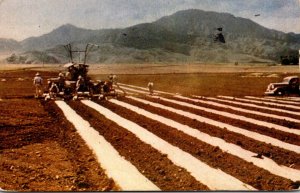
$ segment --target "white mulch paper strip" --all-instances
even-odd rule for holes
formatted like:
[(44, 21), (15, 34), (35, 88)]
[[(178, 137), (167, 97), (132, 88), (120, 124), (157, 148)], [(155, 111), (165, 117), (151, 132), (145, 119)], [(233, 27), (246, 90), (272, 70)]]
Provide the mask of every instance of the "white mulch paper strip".
[[(192, 96), (197, 98), (199, 101), (200, 102), (213, 105), (219, 107), (227, 108), (230, 109), (247, 113), (263, 116), (277, 119), (289, 121), (293, 122), (300, 123), (300, 120), (289, 117), (276, 115), (274, 114), (265, 113), (257, 111), (244, 109), (244, 108), (235, 107), (230, 105), (227, 105), (216, 102), (201, 100), (202, 99), (207, 99), (222, 102), (222, 101), (227, 102), (226, 100), (210, 98), (208, 98), (201, 96), (192, 95)], [(228, 103), (236, 104), (237, 103), (233, 103), (228, 101)]]
[[(131, 85), (121, 83), (117, 83), (123, 86), (132, 87), (133, 88), (137, 88), (142, 90), (149, 91), (149, 89), (145, 87), (142, 87)], [(167, 92), (156, 90), (154, 88), (154, 93), (159, 93), (163, 94), (174, 95), (174, 93)], [(155, 88), (155, 84), (154, 82), (154, 86)]]
[(81, 102), (96, 110), (107, 118), (115, 122), (122, 127), (133, 133), (144, 142), (150, 145), (162, 153), (167, 155), (170, 160), (175, 164), (186, 169), (193, 176), (202, 183), (206, 185), (212, 190), (254, 190), (254, 188), (242, 182), (234, 177), (227, 174), (218, 169), (215, 169), (202, 162), (191, 155), (172, 145), (153, 134), (135, 123), (123, 118), (109, 110), (93, 102), (85, 100)]
[(246, 107), (252, 107), (265, 110), (270, 110), (272, 111), (284, 113), (297, 115), (299, 114), (295, 114), (293, 111), (289, 111), (281, 109), (270, 107), (263, 106), (259, 105), (252, 104), (241, 102), (236, 101), (235, 102), (234, 97), (217, 96), (221, 98), (208, 97), (204, 97), (207, 99), (220, 102), (225, 102), (233, 104), (235, 104)]
[(138, 171), (136, 167), (132, 165), (129, 161), (125, 160), (114, 148), (110, 143), (106, 141), (104, 137), (99, 134), (95, 129), (91, 127), (89, 123), (80, 116), (71, 108), (65, 102), (61, 101), (54, 101), (57, 105), (63, 112), (65, 116), (74, 126), (79, 134), (85, 141), (89, 148), (93, 151), (102, 167), (106, 170), (108, 176), (114, 179), (114, 180), (122, 189), (128, 191), (156, 191), (160, 190), (159, 188)]
[(300, 102), (291, 101), (287, 101), (275, 99), (258, 97), (249, 96), (245, 96), (245, 98), (252, 99), (260, 100), (262, 101), (277, 102), (281, 104), (285, 104), (290, 105), (290, 104), (295, 105), (300, 105)]
[[(272, 105), (278, 107), (284, 107), (291, 108), (296, 110), (300, 110), (300, 107), (296, 107), (295, 105), (291, 106), (293, 105), (282, 105), (277, 103), (265, 102), (260, 101), (252, 99), (246, 99), (234, 97), (226, 96), (217, 96), (219, 97), (233, 100), (247, 102), (263, 105)], [(300, 112), (296, 112), (288, 110), (284, 110), (292, 114), (300, 115)]]
[[(159, 99), (164, 100), (178, 104), (200, 110), (212, 113), (239, 120), (262, 126), (290, 133), (298, 135), (300, 135), (300, 130), (296, 129), (293, 129), (279, 125), (263, 121), (258, 120), (256, 119), (250, 118), (243, 116), (225, 112), (224, 111), (214, 110), (209, 108), (201, 107), (196, 105), (190, 104), (183, 102), (179, 101), (177, 102), (174, 100), (168, 100), (161, 98)], [(222, 105), (215, 104), (212, 102), (208, 102), (201, 100), (197, 99), (193, 99), (181, 96), (175, 96), (175, 97), (183, 99), (188, 100), (195, 102), (200, 102), (220, 107)]]
[(264, 135), (251, 131), (250, 131), (237, 127), (224, 123), (207, 118), (188, 112), (170, 107), (156, 103), (154, 103), (141, 99), (134, 97), (127, 97), (129, 98), (160, 108), (164, 109), (189, 118), (198, 120), (198, 121), (206, 123), (217, 127), (221, 129), (225, 129), (225, 128), (230, 131), (241, 134), (248, 137), (265, 143), (269, 143), (272, 145), (291, 151), (298, 153), (300, 153), (300, 147), (296, 145), (286, 143), (274, 138)]
[(126, 108), (137, 113), (153, 120), (159, 121), (161, 123), (174, 128), (187, 134), (198, 139), (199, 140), (216, 147), (217, 146), (225, 152), (229, 153), (238, 157), (248, 162), (252, 162), (255, 165), (269, 171), (273, 174), (295, 181), (300, 180), (300, 171), (295, 169), (290, 168), (285, 166), (280, 166), (275, 162), (267, 157), (263, 157), (263, 159), (259, 159), (254, 157), (252, 157), (258, 154), (244, 149), (237, 145), (229, 143), (222, 139), (215, 137), (213, 137), (196, 129), (190, 127), (186, 125), (184, 125), (172, 120), (156, 114), (154, 114), (141, 108), (131, 105), (130, 104), (113, 99), (111, 99), (110, 102)]

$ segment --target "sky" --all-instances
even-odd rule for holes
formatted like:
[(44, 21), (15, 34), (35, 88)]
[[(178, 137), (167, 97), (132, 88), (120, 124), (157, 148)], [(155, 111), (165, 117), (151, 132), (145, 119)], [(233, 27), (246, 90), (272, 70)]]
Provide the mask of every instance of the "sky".
[[(207, 11), (226, 12), (238, 17), (248, 18), (259, 24), (268, 28), (286, 32), (292, 32), (300, 34), (300, 0), (0, 0), (0, 38), (10, 38), (20, 41), (29, 37), (42, 35), (48, 33), (62, 25), (67, 24), (72, 24), (78, 27), (90, 29), (122, 28), (131, 26), (139, 23), (152, 22), (164, 16), (170, 15), (180, 10), (193, 9), (199, 9)], [(261, 16), (254, 16), (259, 13)]]

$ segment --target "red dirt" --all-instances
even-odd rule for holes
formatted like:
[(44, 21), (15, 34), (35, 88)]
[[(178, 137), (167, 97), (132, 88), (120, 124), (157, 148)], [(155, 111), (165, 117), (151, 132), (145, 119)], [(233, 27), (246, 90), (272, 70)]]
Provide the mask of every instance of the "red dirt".
[[(228, 117), (223, 116), (219, 115), (217, 119), (215, 119), (215, 120), (223, 122), (225, 121), (230, 123), (232, 125), (256, 132), (265, 135), (278, 139), (285, 142), (297, 145), (300, 145), (300, 136), (296, 136), (296, 135), (278, 130), (271, 128), (266, 127), (252, 123), (246, 122)], [(192, 102), (187, 100), (181, 99), (177, 99), (176, 100), (192, 104), (198, 106), (204, 107), (209, 109), (213, 109), (226, 112), (231, 113), (242, 116), (243, 115), (247, 117), (252, 117), (247, 115), (249, 115), (250, 114), (240, 112), (236, 113), (236, 111), (225, 109), (227, 108), (222, 108), (198, 102)], [(291, 128), (296, 129), (300, 129), (300, 124), (287, 122), (283, 121), (279, 121), (285, 126), (294, 126)], [(203, 111), (190, 108), (189, 108), (191, 113), (192, 112), (199, 115), (203, 115)], [(275, 119), (269, 119), (271, 123), (275, 124), (279, 122), (278, 120), (274, 121), (271, 121)], [(253, 115), (252, 118), (256, 119), (258, 117), (262, 117)], [(204, 116), (210, 118), (213, 116), (205, 115)], [(171, 99), (175, 99), (171, 97)], [(214, 113), (210, 113), (208, 114), (212, 114)]]
[[(23, 72), (19, 73), (11, 72), (6, 72), (5, 76), (1, 73), (1, 78), (5, 77), (8, 82), (1, 82), (0, 89), (1, 96), (0, 107), (0, 138), (5, 140), (0, 140), (0, 187), (5, 190), (22, 191), (70, 191), (119, 190), (112, 180), (107, 177), (99, 165), (95, 160), (94, 156), (76, 132), (71, 124), (65, 119), (54, 105), (50, 103), (46, 103), (33, 99), (33, 92), (32, 83), (29, 79), (35, 72)], [(13, 81), (18, 77), (29, 78), (21, 83)], [(24, 89), (19, 89), (21, 84)]]
[(89, 123), (116, 148), (118, 152), (138, 168), (139, 171), (152, 181), (163, 190), (167, 191), (182, 190), (209, 190), (206, 186), (196, 181), (186, 170), (175, 165), (169, 160), (167, 159), (166, 155), (162, 154), (150, 146), (146, 144), (141, 141), (133, 134), (119, 126), (115, 123), (107, 119), (103, 116), (97, 112), (76, 101), (77, 102), (69, 102), (70, 106), (75, 109), (78, 114), (84, 118), (89, 120)]
[[(107, 177), (92, 152), (78, 134), (71, 123), (66, 120), (62, 113), (52, 101), (44, 102), (33, 98), (34, 89), (31, 81), (36, 71), (24, 70), (6, 71), (0, 72), (0, 138), (5, 140), (0, 140), (0, 188), (7, 190), (20, 191), (110, 191), (120, 190), (113, 180)], [(109, 141), (119, 152), (125, 158), (138, 168), (142, 173), (163, 190), (208, 190), (207, 186), (195, 180), (186, 170), (175, 165), (164, 155), (141, 141), (133, 135), (79, 102), (70, 101), (69, 104)], [(223, 152), (218, 148), (214, 148), (182, 133), (144, 117), (115, 106), (107, 102), (100, 102), (105, 106), (146, 128), (170, 143), (179, 147), (215, 168), (220, 168), (226, 172), (261, 190), (291, 190), (299, 187), (299, 182), (295, 182), (273, 175), (266, 171), (233, 156)], [(251, 151), (262, 154), (273, 159), (276, 163), (300, 169), (300, 158), (298, 154), (275, 147), (226, 130), (221, 130), (209, 125), (169, 112), (138, 103), (125, 98), (120, 100), (135, 104), (152, 112), (157, 113), (217, 137), (223, 138), (226, 142), (231, 142)], [(236, 91), (238, 96), (248, 90), (255, 90), (259, 88), (254, 94), (258, 95), (269, 80), (264, 79), (260, 85), (252, 84), (251, 89), (245, 89), (243, 85), (234, 89), (224, 91), (222, 85), (227, 84), (231, 81), (231, 74), (223, 74), (222, 84), (217, 85), (217, 90), (214, 94), (233, 95)], [(169, 82), (175, 77), (171, 75), (155, 76), (158, 81), (165, 78), (165, 83), (160, 85), (162, 89), (170, 92)], [(126, 80), (133, 84), (132, 80), (136, 80), (137, 86), (148, 82), (147, 76), (139, 75), (137, 79), (128, 75)], [(184, 93), (190, 93), (194, 86), (186, 81), (177, 87), (179, 93), (181, 88)], [(203, 75), (192, 74), (194, 75), (176, 75), (177, 81), (191, 77), (196, 84), (197, 79)], [(41, 72), (44, 80), (49, 77), (55, 77), (59, 73), (47, 72)], [(220, 78), (219, 74), (215, 75), (209, 74), (206, 78), (213, 82), (216, 77)], [(206, 95), (210, 95), (211, 88), (205, 88)], [(287, 141), (297, 144), (292, 136)], [(234, 81), (234, 85), (238, 87), (238, 81)], [(240, 72), (235, 77), (241, 77)], [(288, 114), (277, 113), (284, 116)]]
[[(105, 102), (100, 104), (127, 119), (133, 121), (143, 127), (170, 143), (191, 154), (200, 160), (215, 168), (219, 168), (223, 171), (258, 189), (263, 190), (286, 190), (292, 188), (292, 181), (270, 174), (269, 172), (255, 166), (251, 163), (247, 162), (229, 154), (222, 151), (220, 148), (209, 145), (168, 126), (163, 124), (158, 121), (151, 120), (145, 117), (114, 104)], [(258, 182), (257, 179), (260, 176), (264, 176)]]
[[(236, 104), (233, 104), (229, 102), (232, 101), (236, 101), (234, 100), (230, 100), (227, 102), (217, 102), (219, 103), (227, 105), (230, 105), (236, 107), (241, 107), (245, 109), (261, 112), (266, 113), (278, 115), (284, 117), (286, 116), (297, 119), (300, 119), (300, 116), (293, 114), (282, 112), (274, 111), (266, 109), (264, 109), (253, 107), (244, 106)], [(262, 105), (257, 105), (259, 106), (264, 106)], [(204, 99), (202, 100), (207, 100), (205, 99)], [(208, 100), (206, 101), (211, 101), (209, 100)], [(256, 105), (258, 104), (254, 104)]]
[(149, 105), (144, 104), (127, 98), (122, 98), (122, 101), (127, 102), (131, 104), (142, 108), (153, 113), (155, 113), (176, 121), (183, 124), (199, 130), (212, 136), (220, 138), (228, 142), (238, 145), (247, 150), (258, 153), (271, 158), (278, 163), (289, 167), (292, 165), (293, 168), (300, 168), (300, 157), (297, 153), (293, 152), (277, 147), (271, 145), (266, 143), (260, 142), (245, 136), (223, 129), (218, 128), (215, 126), (210, 125), (176, 114), (163, 109), (155, 108)]

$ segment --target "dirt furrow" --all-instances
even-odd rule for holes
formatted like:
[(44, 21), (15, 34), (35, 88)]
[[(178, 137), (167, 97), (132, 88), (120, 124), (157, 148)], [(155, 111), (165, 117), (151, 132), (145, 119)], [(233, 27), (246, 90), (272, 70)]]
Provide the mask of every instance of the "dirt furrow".
[[(213, 109), (226, 112), (243, 116), (271, 123), (289, 128), (296, 129), (300, 129), (300, 123), (292, 122), (294, 121), (289, 121), (283, 118), (284, 119), (279, 119), (266, 116), (262, 115), (258, 115), (254, 113), (252, 113), (242, 112), (238, 110), (230, 109), (230, 107), (219, 107), (215, 105), (207, 104), (203, 102), (199, 101), (196, 102), (176, 97), (170, 97), (170, 99), (176, 100), (184, 102), (189, 103), (207, 108)], [(190, 98), (193, 99), (198, 100), (198, 98)], [(206, 101), (208, 101), (204, 99), (202, 99), (200, 100)], [(227, 105), (230, 106), (235, 107), (232, 105)], [(262, 111), (258, 111), (256, 112), (260, 112)]]
[(170, 102), (152, 98), (148, 97), (147, 100), (159, 103), (168, 106), (172, 107), (196, 114), (197, 115), (202, 116), (207, 118), (225, 123), (241, 128), (251, 131), (252, 131), (265, 135), (272, 137), (291, 144), (300, 145), (300, 137), (293, 134), (288, 133), (270, 128), (258, 125), (241, 120), (236, 119), (224, 116), (209, 112), (207, 112), (189, 107), (184, 106)]
[[(76, 170), (75, 187), (79, 190), (81, 189), (89, 191), (96, 191), (94, 190), (104, 191), (119, 190), (119, 187), (115, 184), (113, 180), (106, 175), (104, 170), (100, 167), (98, 162), (95, 160), (95, 156), (87, 146), (83, 140), (78, 134), (71, 123), (67, 121), (62, 112), (53, 102), (46, 102), (42, 102), (46, 111), (49, 112), (55, 123), (56, 127), (56, 132), (58, 135), (58, 141), (68, 152), (68, 159), (72, 161)], [(57, 128), (58, 124), (60, 128)]]
[[(143, 174), (160, 188), (163, 190), (208, 190), (208, 188), (204, 185), (195, 180), (186, 170), (173, 164), (166, 156), (167, 155), (162, 154), (150, 146), (144, 143), (140, 140), (133, 134), (127, 131), (112, 121), (109, 120), (94, 110), (84, 105), (77, 102), (70, 101), (69, 104), (77, 113), (85, 119), (88, 120), (92, 127), (98, 131), (107, 141), (109, 141), (120, 154), (122, 156), (133, 164)], [(105, 101), (101, 103), (102, 105)]]
[[(20, 99), (14, 99), (13, 101), (7, 100), (2, 101), (0, 105), (4, 111), (0, 111), (0, 117), (4, 113), (12, 116), (7, 121), (3, 120), (4, 126), (0, 126), (0, 135), (6, 140), (1, 140), (0, 163), (1, 170), (0, 171), (1, 178), (0, 183), (0, 187), (6, 190), (21, 191), (92, 191), (97, 190), (101, 191), (108, 190), (119, 190), (112, 180), (108, 178), (95, 160), (94, 156), (73, 128), (73, 127), (64, 117), (61, 111), (52, 102), (46, 103), (38, 100)], [(14, 109), (10, 104), (14, 104)], [(15, 126), (19, 124), (19, 127)]]
[[(241, 98), (237, 98), (224, 96), (218, 96), (217, 100), (218, 99), (222, 99), (237, 102), (246, 105), (254, 106), (259, 106), (259, 107), (267, 109), (267, 110), (276, 111), (280, 112), (281, 111), (287, 114), (295, 115), (296, 116), (300, 116), (299, 110), (295, 109), (288, 108), (288, 107), (272, 105), (263, 103), (257, 102), (256, 103), (252, 101), (252, 102), (245, 99), (245, 100)], [(210, 98), (209, 96), (208, 98)]]
[(298, 114), (299, 114), (300, 110), (300, 108), (295, 105), (282, 105), (272, 102), (266, 102), (259, 100), (255, 99), (250, 99), (234, 97), (224, 96), (219, 96), (219, 97), (228, 99), (241, 102), (244, 103), (255, 105), (257, 105), (270, 108), (279, 109), (294, 112)]
[(294, 105), (288, 104), (282, 104), (274, 102), (270, 102), (264, 101), (260, 99), (247, 98), (243, 97), (244, 98), (236, 98), (234, 99), (238, 100), (252, 104), (255, 104), (267, 106), (273, 108), (284, 109), (290, 111), (296, 112), (300, 112), (300, 107), (297, 106), (299, 105), (292, 104)]
[[(261, 110), (250, 110), (242, 106), (243, 107), (236, 106), (232, 103), (228, 105), (223, 103), (219, 101), (217, 102), (209, 101), (203, 98), (203, 100), (201, 97), (201, 101), (205, 101), (203, 102), (199, 102), (199, 104), (204, 105), (208, 107), (229, 112), (229, 113), (240, 114), (240, 115), (263, 121), (272, 123), (286, 127), (296, 129), (300, 129), (300, 121), (291, 117), (281, 115), (277, 115), (274, 113), (265, 113)], [(216, 103), (220, 105), (224, 105), (229, 107), (218, 107), (214, 105), (205, 104), (205, 102), (210, 102)], [(243, 112), (239, 110), (232, 109), (230, 108), (235, 108), (242, 109), (246, 111), (253, 111), (251, 112)], [(199, 99), (197, 98), (191, 98), (197, 100)]]
[[(294, 134), (300, 137), (300, 130), (298, 129), (287, 127), (272, 123), (252, 118), (247, 116), (247, 114), (252, 114), (261, 116), (266, 117), (271, 117), (277, 120), (286, 121), (284, 120), (289, 120), (295, 123), (300, 123), (298, 120), (290, 118), (291, 117), (282, 117), (271, 114), (265, 114), (261, 112), (252, 111), (241, 108), (233, 107), (228, 105), (224, 105), (214, 102), (209, 102), (198, 99), (194, 99), (186, 97), (180, 96), (176, 96), (173, 98), (167, 98), (159, 97), (161, 100), (170, 102), (195, 109), (221, 115), (225, 117), (233, 118), (254, 124), (258, 126), (261, 126), (280, 131), (285, 132), (290, 134)], [(233, 110), (237, 112), (242, 112), (246, 113), (246, 116), (238, 115), (240, 114), (236, 113), (227, 112), (226, 109), (231, 110)], [(216, 107), (221, 108), (221, 110), (217, 110), (213, 108)], [(201, 104), (208, 105), (208, 107), (201, 106)], [(178, 100), (175, 99), (177, 98)]]
[(295, 168), (300, 169), (300, 157), (297, 153), (293, 152), (265, 143), (258, 141), (240, 134), (229, 131), (225, 129), (221, 129), (215, 126), (206, 124), (172, 112), (141, 103), (131, 99), (127, 98), (123, 98), (120, 100), (136, 106), (137, 106), (153, 113), (155, 113), (176, 121), (183, 124), (199, 130), (212, 136), (217, 137), (223, 139), (228, 142), (238, 145), (243, 148), (250, 151), (255, 152), (259, 155), (263, 155), (270, 158), (279, 164)]
[[(217, 114), (220, 113), (220, 115), (230, 118), (235, 116), (235, 119), (242, 120), (245, 122), (249, 122), (250, 124), (254, 124), (260, 127), (265, 127), (265, 128), (280, 132), (284, 132), (282, 134), (284, 137), (285, 133), (295, 135), (300, 138), (300, 123), (293, 122), (291, 121), (287, 121), (288, 118), (280, 117), (272, 117), (272, 114), (263, 115), (259, 114), (262, 112), (242, 112), (246, 109), (239, 108), (234, 110), (234, 107), (228, 105), (222, 106), (222, 104), (214, 102), (207, 102), (203, 100), (195, 99), (184, 97), (171, 97), (167, 99), (181, 103), (186, 103), (188, 107), (189, 104), (196, 107), (191, 107), (196, 109), (205, 111)], [(264, 131), (266, 129), (261, 129)]]
[[(265, 107), (261, 105), (258, 107), (250, 106), (249, 107), (250, 103), (244, 103), (240, 101), (233, 100), (220, 98), (213, 98), (207, 97), (209, 98), (202, 98), (203, 100), (212, 101), (216, 101), (222, 104), (229, 105), (233, 106), (247, 109), (256, 111), (260, 111), (266, 113), (278, 115), (285, 117), (290, 117), (296, 119), (300, 119), (300, 116), (290, 113), (286, 112), (282, 112), (270, 109), (267, 108), (269, 107), (263, 108)], [(237, 102), (242, 104), (235, 104), (232, 102)], [(257, 106), (259, 106), (256, 104), (252, 104)]]
[[(270, 190), (271, 186), (277, 190), (291, 188), (291, 181), (281, 177), (276, 176), (271, 174), (267, 171), (255, 166), (251, 163), (249, 163), (230, 154), (223, 152), (217, 147), (212, 146), (200, 141), (195, 138), (185, 134), (175, 129), (161, 123), (161, 122), (148, 119), (148, 118), (138, 114), (127, 109), (111, 103), (104, 103), (103, 106), (110, 109), (121, 116), (138, 124), (163, 139), (196, 157), (200, 160), (215, 168), (219, 168), (225, 172), (258, 189), (263, 190)], [(257, 177), (261, 176), (262, 180), (257, 181)], [(270, 187), (270, 179), (273, 183)], [(246, 171), (249, 174), (245, 175)], [(280, 184), (284, 186), (278, 185)]]
[(282, 105), (300, 105), (300, 103), (299, 102), (287, 101), (280, 100), (276, 99), (273, 99), (261, 97), (245, 96), (244, 97), (244, 98), (249, 99), (254, 99), (259, 100), (265, 102), (271, 102)]

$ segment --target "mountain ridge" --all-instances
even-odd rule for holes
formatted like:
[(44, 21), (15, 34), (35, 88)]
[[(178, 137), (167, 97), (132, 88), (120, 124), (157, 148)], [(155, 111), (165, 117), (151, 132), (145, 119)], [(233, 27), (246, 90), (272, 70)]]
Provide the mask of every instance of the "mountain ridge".
[[(67, 58), (57, 54), (57, 47), (63, 45), (70, 43), (74, 45), (83, 45), (88, 43), (92, 43), (100, 45), (99, 50), (93, 51), (90, 61), (94, 63), (108, 63), (111, 61), (119, 63), (124, 62), (197, 62), (278, 62), (281, 55), (285, 55), (294, 54), (300, 46), (300, 34), (290, 33), (286, 33), (264, 27), (256, 23), (249, 19), (238, 17), (228, 13), (219, 13), (211, 11), (206, 11), (193, 9), (179, 11), (169, 16), (165, 16), (151, 23), (143, 23), (121, 29), (103, 29), (95, 30), (80, 28), (70, 24), (66, 24), (59, 27), (44, 35), (37, 37), (31, 37), (19, 42), (20, 45), (18, 51), (27, 54), (31, 51), (39, 51), (57, 58), (52, 61), (66, 62)], [(224, 45), (213, 41), (212, 37), (218, 27), (222, 27), (224, 36), (227, 42)], [(0, 52), (1, 50), (1, 38), (0, 40)]]

